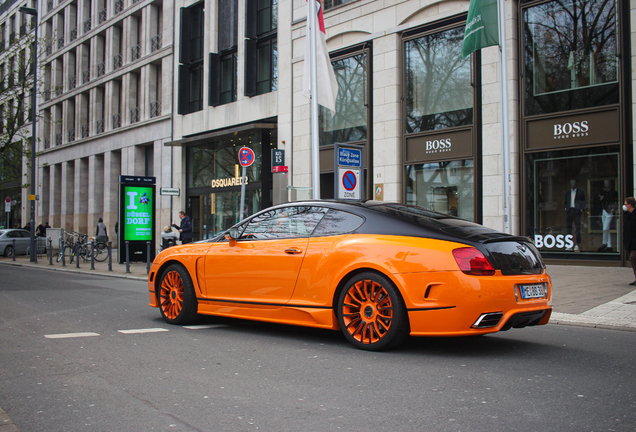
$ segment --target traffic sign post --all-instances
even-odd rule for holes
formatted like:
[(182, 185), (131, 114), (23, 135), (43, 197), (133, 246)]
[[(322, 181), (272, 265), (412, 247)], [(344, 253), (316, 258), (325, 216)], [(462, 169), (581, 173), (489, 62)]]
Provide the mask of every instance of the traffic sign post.
[(362, 161), (363, 161), (363, 146), (346, 144), (335, 143), (334, 162), (335, 188), (334, 193), (335, 199), (348, 200), (364, 200), (364, 173)]
[(252, 149), (246, 147), (242, 147), (239, 151), (239, 163), (242, 167), (241, 195), (240, 202), (239, 217), (239, 221), (243, 219), (244, 215), (245, 187), (246, 183), (246, 168), (250, 166), (254, 163), (255, 159), (255, 155)]

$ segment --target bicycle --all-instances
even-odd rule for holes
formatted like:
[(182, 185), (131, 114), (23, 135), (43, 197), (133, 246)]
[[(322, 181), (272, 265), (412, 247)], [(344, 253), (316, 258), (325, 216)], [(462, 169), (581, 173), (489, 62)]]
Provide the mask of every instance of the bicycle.
[[(68, 236), (66, 240), (60, 245), (60, 249), (58, 254), (56, 258), (56, 262), (60, 262), (63, 255), (70, 258), (73, 252), (75, 243), (74, 238), (75, 236), (79, 236), (79, 234), (74, 232), (67, 232)], [(73, 261), (68, 261), (71, 262)]]
[(87, 242), (88, 236), (87, 234), (83, 234), (75, 233), (79, 239), (74, 243), (71, 254), (69, 258), (69, 263), (73, 263), (74, 257), (82, 258), (85, 263), (90, 259), (92, 252)]

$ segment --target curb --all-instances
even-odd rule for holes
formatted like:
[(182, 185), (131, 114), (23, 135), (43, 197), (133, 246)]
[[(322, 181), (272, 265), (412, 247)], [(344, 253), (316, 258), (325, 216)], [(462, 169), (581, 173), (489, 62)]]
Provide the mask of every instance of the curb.
[[(6, 265), (10, 266), (31, 268), (48, 271), (56, 271), (80, 274), (88, 274), (96, 276), (117, 278), (137, 280), (142, 281), (147, 281), (147, 277), (143, 277), (128, 275), (124, 275), (116, 273), (109, 273), (97, 272), (94, 270), (85, 270), (69, 268), (43, 267), (39, 265), (35, 264), (20, 263), (14, 262), (1, 262), (0, 260), (0, 265)], [(1, 430), (0, 428), (0, 432), (4, 432)]]
[(553, 312), (550, 319), (549, 324), (565, 325), (616, 330), (636, 332), (636, 324), (630, 321), (618, 319), (610, 320), (606, 318), (572, 314)]

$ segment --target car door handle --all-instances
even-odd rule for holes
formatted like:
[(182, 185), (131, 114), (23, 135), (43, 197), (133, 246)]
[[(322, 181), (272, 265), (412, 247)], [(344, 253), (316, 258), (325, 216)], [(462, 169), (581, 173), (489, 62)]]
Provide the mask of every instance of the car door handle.
[(285, 249), (285, 253), (293, 255), (294, 254), (299, 254), (303, 251), (297, 248), (295, 248)]

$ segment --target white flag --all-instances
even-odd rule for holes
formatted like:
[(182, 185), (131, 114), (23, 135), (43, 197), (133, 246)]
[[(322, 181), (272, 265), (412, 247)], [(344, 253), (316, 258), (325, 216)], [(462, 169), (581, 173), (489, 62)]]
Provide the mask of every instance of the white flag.
[(326, 44), (326, 35), (321, 3), (320, 0), (308, 0), (316, 2), (317, 17), (316, 22), (317, 22), (316, 47), (316, 65), (311, 65), (310, 52), (310, 37), (309, 32), (306, 36), (306, 40), (304, 68), (303, 95), (309, 98), (311, 91), (310, 67), (315, 67), (317, 76), (317, 88), (314, 92), (317, 98), (317, 103), (322, 106), (331, 110), (333, 115), (335, 114), (338, 85), (330, 59)]

